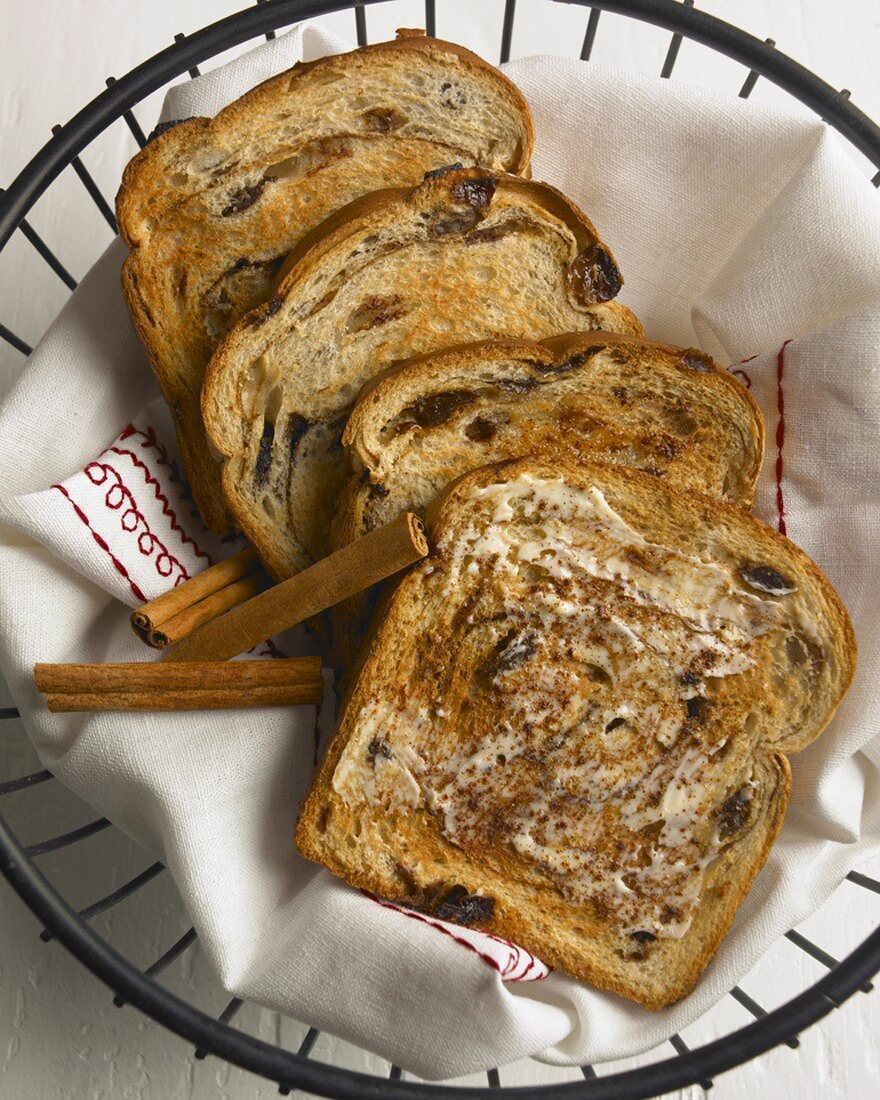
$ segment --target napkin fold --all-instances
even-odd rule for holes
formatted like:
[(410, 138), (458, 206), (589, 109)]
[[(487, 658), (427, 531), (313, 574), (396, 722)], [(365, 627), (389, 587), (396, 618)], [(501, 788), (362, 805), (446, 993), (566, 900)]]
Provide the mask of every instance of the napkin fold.
[[(50, 715), (32, 685), (36, 661), (118, 661), (150, 658), (128, 626), (128, 609), (236, 549), (203, 529), (180, 479), (172, 432), (123, 302), (118, 276), (125, 248), (116, 240), (82, 282), (41, 342), (0, 410), (0, 663), (40, 757), (68, 785), (168, 865), (210, 960), (229, 991), (366, 1046), (420, 1076), (441, 1079), (531, 1056), (570, 1065), (622, 1057), (650, 1048), (697, 1018), (741, 977), (777, 937), (824, 902), (859, 857), (880, 843), (880, 620), (874, 575), (880, 524), (880, 211), (876, 194), (823, 124), (683, 85), (560, 58), (537, 57), (506, 66), (535, 112), (537, 139), (533, 173), (571, 194), (612, 244), (628, 283), (620, 297), (637, 312), (651, 336), (683, 345), (699, 344), (735, 369), (763, 407), (769, 445), (756, 510), (806, 549), (830, 576), (851, 611), (861, 649), (856, 683), (827, 732), (793, 761), (794, 793), (782, 833), (717, 956), (690, 998), (655, 1014), (554, 972), (512, 944), (370, 899), (298, 857), (292, 842), (293, 823), (312, 776), (316, 716), (311, 708), (201, 714)], [(223, 67), (168, 92), (163, 119), (213, 113), (250, 86), (293, 63), (351, 47), (315, 25), (305, 24)], [(285, 651), (306, 652), (309, 640), (293, 631)], [(317, 721), (326, 736), (332, 721), (327, 707)]]

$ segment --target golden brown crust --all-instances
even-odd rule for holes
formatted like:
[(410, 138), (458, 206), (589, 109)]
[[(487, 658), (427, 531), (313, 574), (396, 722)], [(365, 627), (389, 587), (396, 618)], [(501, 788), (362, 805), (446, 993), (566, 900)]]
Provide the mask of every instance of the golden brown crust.
[(396, 39), (359, 48), (347, 53), (331, 55), (308, 62), (299, 62), (290, 68), (262, 82), (221, 110), (213, 119), (199, 117), (183, 120), (153, 139), (126, 166), (116, 204), (120, 233), (130, 248), (136, 245), (133, 218), (138, 189), (155, 183), (147, 178), (153, 167), (171, 152), (186, 149), (199, 138), (228, 125), (235, 126), (252, 112), (273, 99), (279, 89), (311, 73), (344, 65), (359, 65), (366, 57), (398, 52), (450, 54), (483, 72), (508, 96), (516, 102), (522, 115), (524, 139), (517, 164), (510, 168), (516, 174), (528, 171), (534, 144), (534, 128), (528, 104), (519, 89), (494, 66), (464, 47), (440, 39), (427, 37), (424, 32), (400, 29)]
[(336, 242), (337, 231), (347, 237), (353, 232), (358, 222), (368, 222), (374, 215), (383, 213), (395, 203), (422, 204), (432, 190), (441, 195), (447, 191), (448, 177), (463, 178), (487, 177), (496, 180), (496, 191), (525, 194), (533, 202), (558, 219), (570, 229), (581, 249), (600, 243), (614, 264), (614, 257), (599, 236), (595, 226), (578, 206), (549, 184), (476, 167), (448, 173), (433, 180), (428, 180), (416, 187), (387, 187), (357, 198), (327, 218), (306, 235), (289, 254), (279, 273), (277, 293), (282, 299), (290, 290), (286, 279), (307, 254), (313, 264), (320, 254), (318, 248), (329, 250)]

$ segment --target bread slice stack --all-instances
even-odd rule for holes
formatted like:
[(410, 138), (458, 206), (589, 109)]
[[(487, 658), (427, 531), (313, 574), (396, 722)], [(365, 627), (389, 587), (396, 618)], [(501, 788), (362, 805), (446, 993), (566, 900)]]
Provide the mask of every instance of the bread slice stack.
[(198, 507), (208, 526), (223, 532), (231, 523), (200, 416), (199, 399), (205, 367), (216, 344), (247, 311), (270, 298), (280, 263), (307, 231), (352, 199), (384, 186), (417, 184), (425, 172), (455, 162), (527, 174), (534, 135), (529, 109), (520, 93), (498, 70), (463, 48), (413, 32), (401, 32), (397, 40), (294, 67), (256, 87), (211, 119), (191, 117), (156, 137), (127, 167), (116, 203), (120, 233), (132, 250), (123, 268), (123, 285), (132, 316), (173, 414), (183, 457)]
[(223, 458), (222, 487), (234, 516), (270, 571), (280, 577), (293, 574), (327, 553), (332, 512), (345, 475), (341, 438), (349, 412), (363, 385), (395, 361), (460, 342), (502, 335), (539, 337), (575, 329), (641, 334), (641, 325), (628, 309), (612, 300), (623, 282), (612, 255), (585, 214), (551, 186), (480, 168), (454, 168), (430, 175), (418, 187), (387, 189), (356, 200), (321, 224), (291, 254), (275, 294), (267, 304), (247, 315), (219, 346), (209, 365), (201, 407), (210, 441)]
[(377, 631), (296, 831), (298, 849), (357, 887), (514, 940), (559, 969), (656, 1010), (688, 994), (715, 952), (781, 826), (791, 784), (787, 755), (808, 746), (826, 724), (853, 677), (855, 643), (849, 619), (832, 587), (805, 553), (737, 506), (675, 488), (651, 474), (620, 467), (536, 456), (482, 467), (455, 483), (428, 513), (432, 554), (401, 582)]
[(788, 758), (820, 734), (851, 681), (856, 654), (852, 626), (831, 585), (803, 552), (748, 514), (763, 455), (765, 427), (748, 391), (701, 351), (647, 341), (637, 318), (615, 299), (624, 281), (612, 252), (584, 212), (553, 187), (527, 178), (533, 138), (528, 106), (504, 76), (457, 46), (403, 31), (397, 41), (300, 66), (263, 84), (211, 119), (187, 120), (157, 138), (128, 166), (118, 200), (119, 225), (131, 249), (122, 274), (128, 303), (172, 411), (197, 504), (209, 526), (243, 530), (270, 572), (282, 579), (407, 510), (426, 510), (433, 550), (389, 595), (354, 659), (376, 599), (338, 613), (335, 650), (346, 653), (348, 695), (340, 726), (302, 812), (295, 838), (300, 851), (356, 886), (452, 920), (511, 938), (568, 973), (657, 1009), (687, 994), (713, 955), (780, 828), (791, 788)]

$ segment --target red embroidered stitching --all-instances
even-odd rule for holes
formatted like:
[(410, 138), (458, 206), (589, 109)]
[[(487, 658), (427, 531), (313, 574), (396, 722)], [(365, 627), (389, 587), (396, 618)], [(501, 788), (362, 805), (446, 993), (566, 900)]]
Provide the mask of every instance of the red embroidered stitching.
[(454, 941), (476, 954), (494, 969), (503, 977), (503, 971), (495, 959), (479, 950), (475, 945), (453, 933), (443, 925), (435, 922), (421, 914), (411, 910), (400, 909), (371, 895), (367, 894), (370, 899), (382, 907), (406, 917), (417, 920), (434, 928), (446, 935)]
[[(146, 482), (153, 487), (156, 498), (161, 504), (163, 515), (169, 519), (171, 528), (179, 534), (182, 542), (191, 545), (196, 556), (205, 559), (209, 565), (213, 565), (213, 558), (201, 549), (193, 538), (186, 533), (180, 524), (176, 513), (162, 490), (160, 482), (155, 478), (147, 465), (131, 450), (115, 446), (111, 446), (108, 450), (121, 456), (129, 457), (134, 464), (144, 472)], [(170, 479), (175, 480), (173, 473)], [(125, 439), (124, 435), (119, 439)]]
[(134, 535), (140, 525), (144, 528), (136, 537), (139, 552), (146, 557), (152, 557), (158, 547), (159, 552), (154, 561), (155, 569), (162, 578), (170, 577), (175, 565), (180, 572), (174, 582), (174, 586), (190, 578), (185, 567), (169, 550), (151, 529), (146, 519), (137, 507), (134, 496), (123, 480), (118, 470), (108, 464), (95, 461), (86, 465), (83, 472), (94, 485), (103, 486), (111, 475), (116, 481), (105, 492), (105, 505), (116, 512), (127, 502), (128, 507), (121, 513), (120, 522), (121, 530)]
[(785, 409), (783, 383), (785, 360), (785, 349), (792, 340), (786, 340), (777, 354), (777, 405), (778, 417), (776, 435), (777, 456), (775, 469), (776, 483), (776, 498), (778, 517), (777, 526), (781, 534), (787, 535), (786, 516), (783, 491), (783, 474), (784, 470), (783, 451), (785, 439)]
[[(731, 368), (731, 373), (741, 378), (747, 389), (751, 390), (753, 385), (751, 377), (746, 370)], [(745, 364), (752, 362), (758, 355), (753, 355), (749, 357), (741, 360), (735, 365), (738, 368)]]
[[(520, 978), (513, 980), (520, 980), (524, 979), (531, 969), (536, 968), (540, 965), (544, 967), (547, 972), (543, 977), (550, 973), (552, 968), (549, 967), (530, 952), (509, 941), (490, 933), (482, 933), (501, 945), (517, 952), (517, 965), (519, 964), (521, 955), (527, 956), (529, 960)], [(504, 972), (507, 973), (507, 967)]]
[(740, 378), (747, 389), (751, 390), (753, 384), (750, 375), (745, 370), (738, 368), (731, 371), (732, 374)]
[(109, 557), (116, 569), (127, 581), (136, 598), (142, 602), (146, 602), (147, 598), (129, 575), (124, 565), (114, 555), (106, 542), (91, 525), (87, 516), (79, 506), (71, 497), (66, 488), (59, 484), (55, 484), (51, 487), (57, 490), (69, 501), (78, 517), (88, 529), (97, 544)]
[(130, 423), (119, 438), (121, 442), (133, 434), (142, 435), (145, 441), (142, 445), (147, 449), (153, 449), (157, 451), (158, 457), (156, 461), (158, 466), (164, 465), (168, 467), (171, 480), (180, 484), (186, 498), (190, 497), (190, 488), (182, 476), (176, 462), (169, 457), (167, 450), (159, 441), (155, 429), (148, 425), (145, 429), (139, 429)]

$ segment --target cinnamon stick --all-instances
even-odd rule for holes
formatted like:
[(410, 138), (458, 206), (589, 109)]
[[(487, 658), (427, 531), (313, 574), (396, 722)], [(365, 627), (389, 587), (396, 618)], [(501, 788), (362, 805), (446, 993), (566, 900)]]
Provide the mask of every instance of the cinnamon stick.
[(270, 685), (263, 687), (251, 687), (244, 691), (235, 688), (204, 691), (186, 690), (64, 694), (47, 696), (48, 709), (53, 712), (109, 711), (146, 712), (228, 709), (274, 706), (319, 705), (322, 698), (322, 685), (317, 684)]
[(428, 546), (421, 520), (413, 513), (405, 513), (392, 522), (361, 537), (293, 577), (273, 587), (200, 627), (163, 652), (163, 661), (180, 662), (213, 660), (224, 661), (262, 641), (307, 619), (399, 571), (428, 555)]
[(169, 665), (153, 662), (106, 664), (38, 664), (34, 668), (36, 687), (45, 694), (51, 711), (117, 710), (130, 711), (151, 711), (231, 708), (320, 703), (323, 693), (320, 657), (303, 657), (222, 663), (208, 662), (191, 662)]
[(248, 547), (231, 557), (207, 569), (137, 609), (131, 616), (131, 626), (141, 639), (154, 648), (162, 648), (178, 640), (200, 625), (259, 592), (267, 583), (254, 549)]

